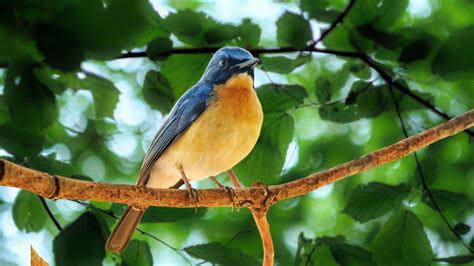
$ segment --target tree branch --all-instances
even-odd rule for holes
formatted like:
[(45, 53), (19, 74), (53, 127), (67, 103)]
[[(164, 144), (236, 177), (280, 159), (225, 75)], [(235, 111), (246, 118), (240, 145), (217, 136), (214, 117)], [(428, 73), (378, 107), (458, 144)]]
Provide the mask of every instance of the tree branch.
[[(409, 96), (422, 105), (428, 108), (435, 113), (440, 116), (447, 120), (451, 119), (451, 117), (438, 109), (431, 103), (427, 100), (414, 93), (407, 87), (399, 82), (395, 81), (388, 73), (384, 71), (382, 67), (376, 63), (373, 59), (366, 55), (361, 53), (358, 57), (370, 67), (375, 70), (386, 83), (397, 89), (401, 92)], [(468, 130), (464, 131), (471, 137), (474, 137), (474, 133)]]
[[(299, 52), (305, 51), (312, 52), (342, 56), (347, 57), (360, 58), (360, 53), (356, 52), (348, 51), (343, 51), (310, 47), (309, 46), (303, 49), (298, 49), (291, 47), (262, 48), (245, 48), (250, 52), (255, 55), (266, 54), (278, 53)], [(211, 54), (216, 52), (220, 47), (202, 47), (200, 48), (175, 48), (168, 53), (164, 53), (163, 55), (181, 54)], [(147, 57), (146, 51), (141, 51), (139, 52), (128, 52), (121, 55), (114, 59), (136, 58)]]
[(47, 204), (45, 200), (42, 196), (37, 195), (41, 202), (45, 210), (55, 226), (58, 230), (58, 231), (62, 231), (63, 230), (62, 227), (51, 211)]
[[(452, 117), (437, 108), (427, 100), (414, 93), (408, 88), (398, 82), (394, 81), (392, 77), (379, 66), (374, 60), (364, 53), (359, 52), (325, 49), (314, 47), (316, 42), (313, 42), (311, 45), (303, 49), (296, 49), (292, 47), (270, 48), (247, 48), (251, 53), (257, 56), (261, 54), (265, 54), (295, 52), (300, 52), (305, 51), (339, 56), (360, 59), (371, 68), (375, 70), (385, 81), (387, 83), (412, 98), (419, 103), (445, 119), (449, 120)], [(209, 47), (204, 47), (202, 48), (176, 48), (164, 55), (179, 54), (189, 54), (212, 53), (216, 52), (219, 48)], [(148, 57), (147, 56), (146, 52), (127, 52), (116, 58), (116, 59)], [(466, 133), (471, 137), (474, 137), (474, 133), (466, 129)]]
[[(474, 253), (474, 250), (464, 242), (462, 238), (451, 225), (437, 202), (431, 192), (427, 183), (419, 160), (416, 151), (413, 154), (417, 168), (418, 173), (419, 173), (423, 189), (421, 193), (427, 193), (428, 196), (433, 205), (445, 224), (453, 234), (460, 242), (469, 252)], [(395, 98), (392, 87), (389, 88), (390, 95), (396, 111), (397, 116), (399, 120), (402, 131), (405, 137), (409, 137), (409, 135), (402, 116), (401, 109), (398, 103)]]
[(263, 250), (264, 253), (262, 266), (273, 266), (274, 258), (274, 249), (273, 242), (266, 214), (266, 210), (250, 209), (256, 224), (259, 231), (262, 242)]
[(208, 207), (229, 207), (233, 206), (258, 209), (265, 209), (278, 201), (306, 194), (321, 187), (326, 185), (386, 163), (398, 160), (418, 150), (444, 138), (451, 136), (474, 125), (474, 110), (471, 110), (449, 121), (406, 139), (356, 159), (324, 171), (312, 174), (304, 178), (283, 184), (270, 186), (257, 186), (235, 189), (234, 200), (230, 197), (226, 189), (206, 189), (200, 190), (201, 200), (196, 204), (190, 201), (187, 191), (172, 189), (155, 189), (130, 185), (124, 185), (77, 180), (70, 178), (55, 176), (24, 167), (5, 160), (0, 160), (0, 185), (20, 188), (28, 190), (36, 194), (49, 198), (54, 198), (103, 201), (141, 206), (163, 206), (183, 208)]

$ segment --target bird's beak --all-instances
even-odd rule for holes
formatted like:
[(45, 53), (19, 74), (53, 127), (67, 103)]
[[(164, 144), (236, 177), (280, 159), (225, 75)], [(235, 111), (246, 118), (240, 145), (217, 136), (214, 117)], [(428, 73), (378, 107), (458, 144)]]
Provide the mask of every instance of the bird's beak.
[(253, 68), (260, 60), (257, 58), (253, 58), (249, 60), (236, 65), (233, 67), (241, 69), (251, 67), (249, 68)]

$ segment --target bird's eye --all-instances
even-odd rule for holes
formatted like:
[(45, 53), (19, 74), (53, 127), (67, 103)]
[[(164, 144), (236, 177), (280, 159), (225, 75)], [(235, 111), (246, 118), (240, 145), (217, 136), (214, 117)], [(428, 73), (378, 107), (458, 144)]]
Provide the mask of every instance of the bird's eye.
[(218, 64), (219, 66), (219, 68), (224, 68), (226, 65), (226, 61), (224, 60), (220, 60)]

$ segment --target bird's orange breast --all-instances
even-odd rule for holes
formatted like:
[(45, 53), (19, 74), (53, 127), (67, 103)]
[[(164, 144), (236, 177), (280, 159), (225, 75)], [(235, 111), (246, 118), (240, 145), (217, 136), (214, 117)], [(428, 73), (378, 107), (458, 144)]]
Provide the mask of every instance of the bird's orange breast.
[(247, 156), (255, 145), (259, 136), (263, 120), (263, 111), (253, 86), (253, 80), (247, 73), (234, 76), (224, 84), (215, 86), (214, 97), (204, 112), (186, 131), (158, 160), (151, 173), (149, 186), (153, 186), (153, 177), (172, 175), (179, 179), (180, 174), (176, 166), (182, 166), (189, 180), (201, 179), (216, 175), (230, 169)]

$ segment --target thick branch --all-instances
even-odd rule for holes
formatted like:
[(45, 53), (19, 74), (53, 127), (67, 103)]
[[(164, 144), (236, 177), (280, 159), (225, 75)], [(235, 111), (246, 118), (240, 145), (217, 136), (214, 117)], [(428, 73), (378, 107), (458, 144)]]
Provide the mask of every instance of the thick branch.
[[(234, 206), (252, 208), (264, 208), (284, 199), (290, 198), (305, 194), (326, 185), (386, 163), (398, 160), (418, 150), (444, 138), (451, 136), (473, 126), (474, 122), (474, 109), (449, 121), (425, 131), (417, 135), (402, 140), (394, 144), (371, 153), (355, 160), (350, 161), (322, 172), (312, 174), (304, 178), (284, 184), (266, 187), (262, 186), (235, 189), (234, 202), (226, 189), (208, 189), (200, 190), (201, 199), (197, 204), (197, 207), (228, 207)], [(174, 189), (154, 189), (129, 185), (123, 185), (76, 180), (71, 178), (53, 176), (49, 174), (30, 169), (4, 160), (0, 160), (0, 185), (21, 188), (45, 197), (52, 198), (72, 199), (102, 201), (135, 205), (140, 206), (163, 206), (185, 208), (192, 208), (196, 206), (189, 198), (187, 192)]]

